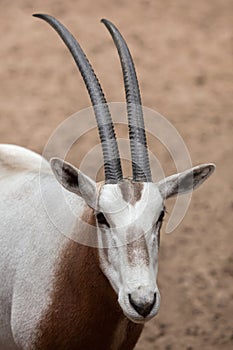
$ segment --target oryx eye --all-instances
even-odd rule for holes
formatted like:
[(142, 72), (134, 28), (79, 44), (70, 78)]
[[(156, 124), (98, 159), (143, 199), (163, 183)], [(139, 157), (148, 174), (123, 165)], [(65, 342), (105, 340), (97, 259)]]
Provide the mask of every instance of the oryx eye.
[(165, 213), (165, 212), (164, 208), (161, 212), (156, 224), (162, 223)]
[(157, 227), (158, 225), (158, 235), (157, 233), (158, 237), (157, 235), (158, 243), (158, 248), (160, 245), (160, 231), (162, 224), (165, 213), (165, 209), (164, 208), (161, 212), (156, 224)]
[(109, 229), (110, 227), (110, 226), (103, 213), (102, 214), (101, 212), (96, 215), (97, 220), (100, 225), (104, 225), (108, 227)]

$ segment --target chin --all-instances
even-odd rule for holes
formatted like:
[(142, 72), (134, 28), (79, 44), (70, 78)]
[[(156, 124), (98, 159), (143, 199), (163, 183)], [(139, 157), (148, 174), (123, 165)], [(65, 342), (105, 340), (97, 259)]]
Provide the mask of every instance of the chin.
[(123, 310), (124, 315), (132, 322), (136, 324), (144, 324), (149, 321), (153, 318), (158, 314), (158, 310), (154, 309), (156, 310), (152, 310), (150, 314), (148, 316), (144, 317), (137, 314), (133, 312), (131, 313), (126, 312)]

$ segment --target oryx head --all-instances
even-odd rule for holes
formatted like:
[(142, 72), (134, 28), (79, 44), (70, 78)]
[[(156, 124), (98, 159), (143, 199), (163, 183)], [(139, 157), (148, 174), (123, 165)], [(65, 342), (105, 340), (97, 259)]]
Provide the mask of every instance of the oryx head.
[(46, 15), (36, 15), (49, 23), (58, 33), (69, 49), (83, 77), (91, 99), (97, 122), (103, 153), (105, 173), (105, 182), (97, 186), (94, 181), (70, 164), (57, 158), (51, 159), (51, 166), (57, 179), (66, 189), (75, 193), (83, 198), (87, 205), (92, 209), (96, 219), (97, 234), (100, 247), (99, 252), (100, 267), (118, 295), (118, 301), (125, 315), (134, 322), (145, 322), (158, 313), (160, 302), (160, 296), (156, 281), (158, 265), (158, 254), (160, 230), (165, 212), (165, 200), (169, 197), (191, 191), (196, 188), (210, 176), (214, 169), (214, 164), (205, 164), (166, 178), (157, 183), (153, 183), (150, 168), (140, 95), (136, 74), (132, 58), (126, 43), (116, 27), (110, 22), (106, 20), (102, 21), (110, 32), (119, 53), (123, 72), (126, 95), (132, 163), (132, 179), (123, 178), (117, 142), (111, 117), (102, 89), (92, 68), (82, 49), (75, 39), (64, 26), (53, 17)]

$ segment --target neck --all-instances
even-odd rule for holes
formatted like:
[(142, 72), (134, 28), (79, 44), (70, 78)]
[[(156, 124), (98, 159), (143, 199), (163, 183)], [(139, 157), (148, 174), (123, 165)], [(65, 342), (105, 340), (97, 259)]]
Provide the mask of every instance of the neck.
[[(85, 246), (69, 240), (63, 251), (54, 279), (54, 286), (50, 304), (43, 318), (40, 323), (38, 340), (36, 346), (36, 350), (56, 350), (61, 349), (77, 350), (82, 349), (89, 350), (93, 349), (98, 350), (128, 350), (133, 349), (141, 333), (143, 326), (135, 324), (128, 320), (124, 315), (117, 301), (117, 296), (107, 279), (100, 269), (99, 264), (98, 249)], [(93, 223), (93, 218), (90, 217)]]

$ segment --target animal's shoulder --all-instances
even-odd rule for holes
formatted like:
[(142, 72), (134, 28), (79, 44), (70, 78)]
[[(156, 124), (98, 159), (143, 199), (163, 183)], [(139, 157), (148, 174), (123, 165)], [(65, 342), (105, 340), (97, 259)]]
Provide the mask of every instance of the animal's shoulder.
[(8, 174), (17, 172), (26, 171), (37, 171), (43, 167), (43, 171), (50, 170), (50, 166), (48, 162), (40, 155), (32, 151), (22, 147), (16, 145), (6, 144), (0, 144), (0, 175), (4, 175), (4, 172)]

